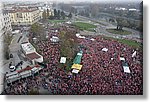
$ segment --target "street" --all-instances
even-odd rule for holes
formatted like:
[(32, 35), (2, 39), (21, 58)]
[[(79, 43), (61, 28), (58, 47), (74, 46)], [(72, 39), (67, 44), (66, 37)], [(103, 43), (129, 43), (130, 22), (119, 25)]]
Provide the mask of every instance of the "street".
[[(132, 32), (132, 34), (126, 35), (113, 34), (106, 31), (106, 29), (111, 29), (116, 28), (116, 25), (114, 25), (104, 21), (91, 18), (84, 17), (79, 15), (77, 16), (73, 15), (74, 22), (76, 20), (74, 19), (79, 19), (84, 22), (87, 22), (92, 24), (97, 25), (96, 32), (95, 34), (94, 32), (94, 35), (104, 35), (109, 37), (118, 38), (122, 38), (120, 39), (124, 38), (132, 40), (135, 39), (139, 42), (141, 41), (139, 40), (136, 39), (140, 39), (141, 34), (142, 36), (141, 32), (128, 28), (125, 27), (122, 29)], [(84, 31), (86, 32), (81, 31), (81, 34), (85, 35), (83, 34), (86, 33), (86, 35), (93, 35), (93, 34), (93, 32)], [(99, 25), (98, 23), (99, 21)]]
[[(3, 73), (10, 72), (9, 65), (11, 61), (13, 66), (14, 66), (20, 62), (21, 60), (22, 62), (21, 56), (19, 54), (20, 46), (22, 42), (24, 42), (28, 41), (28, 39), (25, 34), (25, 32), (21, 33), (23, 34), (19, 33), (14, 35), (10, 45), (9, 44), (10, 54), (14, 55), (13, 56), (13, 58), (8, 59), (10, 60), (5, 60), (3, 64)], [(22, 68), (27, 66), (28, 65), (30, 64), (28, 62), (24, 62), (22, 66)], [(21, 37), (20, 41), (18, 43), (18, 39)]]

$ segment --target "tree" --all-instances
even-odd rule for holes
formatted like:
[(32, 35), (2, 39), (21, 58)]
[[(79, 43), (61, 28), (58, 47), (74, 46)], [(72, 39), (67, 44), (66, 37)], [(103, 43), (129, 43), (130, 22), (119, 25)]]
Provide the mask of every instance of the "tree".
[(57, 18), (57, 14), (58, 14), (56, 9), (54, 9), (54, 18)]
[(61, 18), (64, 19), (65, 19), (65, 15), (64, 11), (61, 11)]
[(117, 23), (117, 30), (119, 30), (123, 31), (123, 27), (126, 26), (126, 27), (130, 25), (129, 24), (128, 21), (122, 18), (118, 18), (116, 19)]
[(91, 11), (91, 15), (92, 17), (96, 17), (99, 12), (99, 6), (96, 4), (91, 4), (90, 7)]
[(52, 16), (47, 17), (52, 20), (53, 19), (55, 19), (55, 17), (51, 15)]
[(77, 13), (77, 9), (76, 9), (73, 7), (72, 6), (70, 12), (74, 13), (75, 15)]
[(70, 12), (68, 16), (70, 18), (72, 18), (72, 13)]
[(59, 9), (57, 12), (57, 19), (60, 19), (61, 14)]
[(4, 33), (4, 43), (7, 43), (5, 44), (10, 45), (11, 42), (13, 37), (10, 33), (6, 33), (5, 35)]
[(76, 42), (77, 44), (75, 34), (74, 35), (75, 31), (74, 33), (72, 31), (72, 33), (69, 31), (65, 32), (67, 31), (61, 31), (59, 35), (59, 37), (61, 41), (61, 47), (60, 52), (61, 50), (61, 55), (64, 56), (72, 57), (74, 54), (74, 50), (76, 47)]
[(43, 16), (43, 20), (45, 20), (47, 18), (47, 14), (45, 10), (44, 11), (42, 15)]
[(31, 25), (31, 32), (33, 33), (32, 38), (35, 37), (39, 37), (41, 41), (42, 40), (46, 37), (45, 36), (44, 33), (45, 35), (44, 30), (44, 28), (40, 25), (37, 23), (33, 23), (35, 24)]
[(10, 51), (9, 46), (11, 43), (13, 37), (10, 33), (10, 32), (6, 33), (4, 35), (4, 50), (3, 48), (4, 54), (4, 58), (8, 60), (9, 59), (9, 55)]
[(111, 18), (110, 17), (109, 22), (115, 22), (113, 18)]
[(47, 19), (50, 15), (49, 14), (49, 9), (47, 9)]

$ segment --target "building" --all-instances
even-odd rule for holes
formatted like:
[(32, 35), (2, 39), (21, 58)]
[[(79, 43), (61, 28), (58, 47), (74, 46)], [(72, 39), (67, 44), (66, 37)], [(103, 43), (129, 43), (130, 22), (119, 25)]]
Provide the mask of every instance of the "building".
[(45, 10), (47, 13), (47, 9), (49, 12), (49, 16), (53, 15), (52, 16), (54, 15), (54, 9), (53, 11), (52, 7), (45, 5), (43, 6), (39, 6), (38, 8), (42, 14)]
[(42, 12), (36, 7), (15, 7), (17, 8), (12, 8), (14, 9), (9, 11), (9, 15), (11, 20), (11, 24), (14, 25), (19, 25), (17, 26), (24, 25), (31, 25), (40, 20), (41, 18), (42, 20)]
[(4, 31), (7, 32), (11, 32), (12, 31), (11, 20), (10, 20), (8, 11), (4, 10), (3, 9), (3, 14), (4, 26)]
[(21, 52), (23, 52), (23, 54), (24, 54), (26, 59), (32, 63), (33, 65), (37, 63), (35, 62), (38, 62), (42, 63), (43, 61), (43, 56), (42, 56), (36, 52), (36, 50), (32, 45), (31, 43), (27, 42), (23, 43), (21, 45)]
[(4, 20), (2, 9), (2, 5), (1, 4), (0, 13), (0, 37), (1, 39), (3, 32), (4, 34), (4, 23), (5, 25)]
[(8, 11), (2, 9), (0, 13), (0, 22), (1, 22), (0, 26), (1, 36), (5, 33), (10, 32), (12, 31), (11, 22), (11, 20), (10, 20)]

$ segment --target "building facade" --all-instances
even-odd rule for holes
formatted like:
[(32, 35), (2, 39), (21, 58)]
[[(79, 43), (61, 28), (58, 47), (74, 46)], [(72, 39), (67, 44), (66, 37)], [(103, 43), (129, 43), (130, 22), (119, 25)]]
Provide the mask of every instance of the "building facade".
[(11, 24), (11, 20), (10, 20), (8, 11), (4, 10), (1, 10), (0, 15), (0, 24), (1, 22), (0, 26), (1, 36), (5, 33), (11, 32), (12, 30)]
[(24, 25), (31, 25), (40, 20), (41, 18), (42, 20), (42, 15), (39, 9), (37, 8), (33, 8), (23, 7), (25, 8), (21, 7), (23, 8), (15, 8), (14, 10), (10, 10), (9, 13), (10, 18), (11, 20), (11, 24), (14, 25), (19, 25), (17, 26)]
[(25, 42), (21, 44), (21, 51), (24, 55), (27, 60), (31, 62), (31, 64), (35, 65), (36, 62), (38, 62), (42, 63), (43, 61), (43, 56), (37, 53), (36, 50), (31, 43), (27, 42)]
[(11, 32), (12, 30), (11, 22), (8, 11), (4, 10), (3, 11), (3, 18), (4, 24), (4, 28), (3, 28), (5, 32)]

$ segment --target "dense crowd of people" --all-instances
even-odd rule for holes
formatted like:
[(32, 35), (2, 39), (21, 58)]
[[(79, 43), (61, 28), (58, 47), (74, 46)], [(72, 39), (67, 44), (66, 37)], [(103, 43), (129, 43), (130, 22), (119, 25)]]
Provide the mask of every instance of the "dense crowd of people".
[[(143, 92), (143, 69), (142, 65), (143, 61), (142, 56), (142, 51), (141, 49), (135, 49), (126, 45), (113, 40), (107, 40), (100, 36), (97, 36), (92, 38), (96, 39), (93, 41), (89, 39), (77, 39), (78, 41), (79, 47), (80, 45), (79, 50), (82, 50), (83, 52), (81, 63), (83, 66), (79, 73), (78, 74), (74, 74), (70, 72), (65, 71), (65, 69), (60, 67), (59, 64), (60, 56), (61, 58), (59, 47), (60, 47), (59, 43), (55, 44), (51, 43), (51, 41), (50, 40), (46, 41), (42, 41), (38, 42), (39, 52), (44, 58), (47, 64), (47, 68), (45, 68), (36, 75), (28, 77), (29, 78), (22, 79), (9, 85), (8, 86), (4, 91), (4, 94), (29, 94), (32, 90), (36, 90), (40, 92), (43, 88), (49, 92), (49, 94), (53, 94), (74, 95), (86, 95), (84, 94), (91, 95), (121, 95), (128, 94), (132, 95), (137, 94), (142, 94)], [(121, 62), (119, 58), (120, 56), (124, 57), (128, 64), (131, 71), (131, 73), (125, 73), (122, 66)], [(135, 57), (133, 59), (132, 55), (135, 50), (137, 51), (137, 53)], [(102, 51), (102, 48), (106, 48), (109, 50), (107, 51)], [(52, 36), (53, 33), (50, 33), (49, 36)], [(87, 36), (87, 38), (89, 38), (92, 36)], [(55, 34), (56, 35), (60, 33)]]

